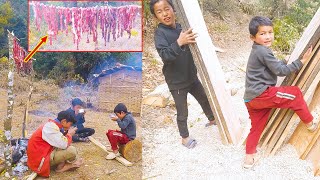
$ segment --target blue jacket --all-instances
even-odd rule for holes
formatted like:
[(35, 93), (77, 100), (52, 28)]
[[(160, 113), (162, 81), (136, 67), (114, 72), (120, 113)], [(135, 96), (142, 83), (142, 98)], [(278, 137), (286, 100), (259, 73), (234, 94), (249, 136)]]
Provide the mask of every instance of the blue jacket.
[(83, 123), (85, 122), (84, 114), (78, 113), (76, 116), (75, 113), (75, 111), (71, 108), (67, 109), (66, 111), (70, 112), (74, 117), (75, 115), (76, 122), (77, 121), (73, 126), (75, 126), (79, 129), (78, 130), (85, 128), (84, 127)]
[(135, 139), (136, 135), (136, 124), (134, 119), (131, 113), (129, 111), (124, 118), (122, 120), (118, 119), (117, 122), (120, 128), (121, 128), (121, 132), (127, 135), (130, 140), (131, 140)]

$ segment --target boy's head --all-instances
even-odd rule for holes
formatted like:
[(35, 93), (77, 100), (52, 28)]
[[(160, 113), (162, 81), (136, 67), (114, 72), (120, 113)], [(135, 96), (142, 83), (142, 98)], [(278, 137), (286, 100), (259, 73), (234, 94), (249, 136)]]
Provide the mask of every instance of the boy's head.
[(62, 111), (58, 113), (58, 117), (57, 118), (60, 122), (62, 126), (65, 130), (69, 129), (75, 122), (76, 124), (76, 120), (75, 118), (72, 114), (67, 111)]
[(150, 10), (151, 12), (160, 22), (161, 23), (165, 25), (170, 26), (175, 28), (175, 17), (173, 4), (171, 0), (151, 0), (150, 3)]
[(72, 107), (76, 114), (78, 114), (79, 111), (82, 107), (83, 109), (83, 101), (78, 98), (74, 98), (76, 99), (72, 99), (71, 103), (72, 105)]
[(272, 22), (269, 18), (260, 16), (255, 16), (257, 17), (252, 18), (249, 24), (249, 28), (250, 36), (251, 40), (252, 40), (258, 44), (269, 47), (271, 46), (274, 39), (273, 26)]
[(128, 111), (127, 112), (127, 108), (123, 103), (119, 103), (114, 109), (114, 112), (119, 119), (123, 119), (125, 115), (126, 115)]

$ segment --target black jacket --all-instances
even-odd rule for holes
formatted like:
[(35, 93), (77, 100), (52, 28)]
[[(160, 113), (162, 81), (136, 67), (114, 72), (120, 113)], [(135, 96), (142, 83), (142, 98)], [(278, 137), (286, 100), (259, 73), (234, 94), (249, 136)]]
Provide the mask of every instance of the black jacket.
[(197, 70), (193, 60), (193, 58), (189, 48), (186, 44), (181, 47), (178, 46), (177, 40), (179, 36), (182, 29), (180, 24), (177, 23), (175, 28), (170, 27), (160, 23), (157, 28), (155, 32), (155, 45), (158, 52), (164, 64), (162, 71), (165, 77), (167, 83), (170, 90), (177, 90), (185, 88), (189, 86), (197, 80)]

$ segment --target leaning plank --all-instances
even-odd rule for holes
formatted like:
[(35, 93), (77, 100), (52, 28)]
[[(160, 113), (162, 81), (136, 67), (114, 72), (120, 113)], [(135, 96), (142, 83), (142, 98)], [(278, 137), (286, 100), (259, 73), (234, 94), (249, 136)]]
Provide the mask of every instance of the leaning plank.
[[(315, 53), (319, 51), (318, 49), (320, 44), (320, 40), (314, 47), (314, 48), (311, 55), (309, 60), (306, 65), (303, 66), (303, 67), (295, 77), (296, 78), (291, 81), (293, 81), (291, 85), (295, 86), (296, 85), (300, 87), (310, 87), (307, 85), (305, 85), (305, 83), (309, 77), (309, 80), (307, 84), (311, 84), (309, 76), (310, 76), (314, 77), (316, 73), (311, 73), (315, 71), (317, 72), (319, 67), (318, 62), (319, 57), (319, 53), (318, 52), (315, 56)], [(287, 124), (289, 120), (287, 119), (292, 117), (292, 115), (288, 116), (284, 115), (286, 114), (288, 110), (282, 110), (278, 109), (273, 113), (272, 113), (271, 117), (268, 122), (266, 127), (261, 135), (262, 143), (261, 148), (265, 148), (267, 144), (268, 144), (270, 139), (276, 132), (276, 128), (282, 128), (278, 126), (282, 126), (285, 123)], [(306, 88), (302, 88), (302, 92), (304, 92)], [(286, 119), (284, 123), (283, 118), (287, 118)], [(287, 81), (283, 83), (288, 83)], [(280, 121), (282, 123), (279, 125)], [(285, 85), (287, 84), (282, 84)]]
[(179, 17), (182, 19), (181, 23), (184, 30), (185, 30), (192, 26), (194, 32), (198, 33), (199, 36), (196, 40), (197, 43), (189, 46), (193, 55), (201, 81), (203, 84), (211, 107), (217, 120), (219, 131), (222, 137), (222, 142), (225, 143), (241, 144), (240, 140), (242, 136), (242, 129), (240, 125), (240, 119), (232, 106), (231, 97), (226, 88), (226, 83), (222, 69), (215, 51), (215, 47), (212, 42), (204, 20), (197, 0), (190, 0), (186, 1), (180, 0), (175, 1), (175, 8)]
[[(277, 143), (274, 147), (270, 155), (274, 155), (279, 148), (280, 148), (284, 141), (287, 137), (287, 136), (291, 129), (294, 125), (295, 123), (299, 118), (295, 113), (294, 115), (289, 122), (287, 126), (281, 135)], [(309, 105), (314, 97), (317, 86), (320, 80), (320, 73), (318, 73), (318, 74), (311, 85), (310, 86), (304, 96), (304, 100), (305, 99), (307, 104)], [(304, 126), (306, 125), (303, 125), (304, 129), (305, 128)], [(301, 124), (303, 124), (302, 122)], [(316, 96), (317, 98), (317, 95)]]
[[(90, 136), (89, 135), (89, 140), (96, 145), (109, 154), (109, 152), (108, 152), (106, 147), (98, 141), (92, 137)], [(117, 162), (118, 161), (122, 164), (126, 166), (132, 166), (133, 164), (124, 158), (120, 156), (121, 157), (116, 157)]]
[(305, 159), (305, 160), (312, 161), (313, 165), (314, 174), (315, 176), (319, 176), (320, 174), (317, 173), (318, 170), (319, 172), (320, 166), (320, 139), (317, 139), (316, 142), (310, 151)]
[[(299, 40), (290, 56), (288, 63), (290, 63), (296, 60), (296, 59), (300, 59), (304, 56), (303, 55), (311, 45), (315, 46), (315, 45), (320, 38), (320, 8), (319, 8), (307, 27)], [(292, 84), (289, 82), (292, 82), (295, 78), (296, 75), (292, 74), (294, 75), (288, 76), (284, 79), (285, 78), (278, 78), (278, 85), (283, 84)]]
[[(301, 88), (304, 95), (304, 99), (306, 100), (308, 105), (309, 105), (317, 87), (320, 80), (320, 72), (319, 74), (320, 69), (320, 65), (319, 61), (320, 57), (320, 53), (318, 52), (312, 60), (312, 68), (309, 68), (304, 77), (302, 82), (301, 80), (299, 84), (296, 84)], [(275, 153), (280, 147), (282, 145), (288, 134), (290, 129), (292, 128), (295, 123), (296, 118), (291, 118), (294, 112), (290, 111), (291, 113), (286, 116), (282, 119), (282, 123), (278, 129), (281, 129), (275, 132), (274, 139), (277, 141), (275, 145), (274, 142), (273, 142), (269, 144), (269, 150), (272, 149), (272, 151), (267, 151), (267, 155), (270, 152), (271, 152), (270, 155), (274, 155)], [(283, 129), (288, 129), (286, 130)]]
[[(296, 149), (300, 157), (304, 156), (305, 153), (308, 148), (309, 144), (313, 142), (314, 136), (317, 136), (316, 133), (311, 133), (306, 129), (304, 124), (301, 121), (291, 137), (289, 141), (289, 143), (293, 145)], [(316, 89), (313, 97), (310, 98), (314, 101), (312, 101), (310, 107), (312, 110), (313, 111), (318, 108), (313, 108), (315, 107), (313, 106), (317, 107), (317, 106), (319, 102), (317, 101), (320, 97), (320, 93), (319, 80), (320, 80), (319, 76), (318, 75), (314, 82), (318, 82), (316, 83), (315, 83), (310, 86), (316, 86)]]

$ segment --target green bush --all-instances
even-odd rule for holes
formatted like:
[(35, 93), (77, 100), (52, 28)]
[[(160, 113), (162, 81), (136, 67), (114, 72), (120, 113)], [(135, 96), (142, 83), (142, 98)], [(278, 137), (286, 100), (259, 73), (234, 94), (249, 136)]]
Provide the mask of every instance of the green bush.
[(292, 48), (293, 48), (295, 43), (298, 39), (299, 37), (299, 33), (296, 27), (291, 23), (290, 24), (290, 20), (286, 18), (282, 18), (284, 19), (275, 19), (273, 22), (274, 26), (274, 30), (275, 38), (273, 45), (273, 48), (287, 54), (287, 53), (291, 52)]
[[(279, 16), (273, 19), (274, 26), (275, 40), (273, 44), (273, 48), (280, 51), (285, 54), (289, 54), (293, 50), (294, 46), (297, 41), (301, 36), (304, 30), (307, 26), (316, 12), (320, 4), (320, 0), (313, 1), (307, 0), (298, 0), (290, 7), (289, 7), (284, 16)], [(269, 1), (265, 0), (263, 1)]]

